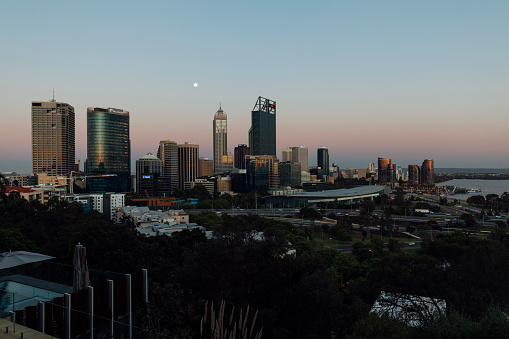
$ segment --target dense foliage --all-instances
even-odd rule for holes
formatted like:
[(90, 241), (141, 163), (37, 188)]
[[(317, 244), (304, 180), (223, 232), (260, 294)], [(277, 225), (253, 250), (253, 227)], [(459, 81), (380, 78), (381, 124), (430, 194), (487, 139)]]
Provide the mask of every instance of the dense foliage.
[[(130, 220), (115, 224), (96, 211), (84, 213), (80, 205), (53, 200), (46, 205), (3, 195), (0, 201), (0, 252), (11, 250), (32, 250), (54, 256), (63, 263), (71, 264), (74, 246), (79, 242), (87, 246), (89, 268), (127, 272), (148, 268), (151, 281), (151, 294), (144, 325), (160, 333), (179, 338), (199, 337), (200, 322), (207, 301), (220, 305), (224, 300), (228, 308), (259, 310), (256, 331), (263, 327), (263, 338), (323, 338), (338, 337), (363, 338), (386, 337), (458, 337), (455, 328), (461, 327), (461, 333), (479, 334), (490, 333), (495, 337), (509, 328), (507, 319), (502, 312), (509, 304), (506, 287), (509, 283), (509, 241), (505, 233), (498, 232), (489, 239), (480, 239), (461, 235), (424, 242), (421, 252), (402, 252), (396, 243), (391, 243), (391, 251), (384, 250), (382, 242), (376, 237), (354, 245), (353, 255), (345, 255), (334, 249), (313, 246), (304, 233), (288, 224), (251, 215), (241, 216), (218, 215), (210, 212), (198, 215), (193, 220), (215, 231), (216, 237), (208, 240), (201, 231), (183, 231), (172, 236), (144, 237), (138, 234)], [(368, 313), (380, 291), (404, 293), (446, 299), (449, 312), (427, 319), (417, 330), (394, 320), (381, 319)], [(297, 249), (297, 256), (287, 254), (289, 249)]]

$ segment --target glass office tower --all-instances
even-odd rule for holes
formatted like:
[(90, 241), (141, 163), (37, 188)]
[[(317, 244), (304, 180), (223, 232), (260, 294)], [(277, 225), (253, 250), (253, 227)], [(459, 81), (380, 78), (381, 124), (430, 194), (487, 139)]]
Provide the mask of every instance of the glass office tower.
[(276, 102), (269, 99), (264, 98), (260, 96), (257, 101), (252, 111), (252, 124), (249, 130), (249, 145), (252, 155), (276, 155)]
[(320, 146), (317, 150), (317, 166), (321, 168), (322, 170), (322, 174), (328, 176), (329, 174), (329, 157), (328, 150), (325, 146)]
[(87, 188), (90, 193), (123, 192), (129, 192), (131, 188), (131, 174), (130, 161), (131, 155), (129, 133), (129, 112), (121, 109), (90, 107), (87, 110), (87, 173), (93, 177), (87, 178)]

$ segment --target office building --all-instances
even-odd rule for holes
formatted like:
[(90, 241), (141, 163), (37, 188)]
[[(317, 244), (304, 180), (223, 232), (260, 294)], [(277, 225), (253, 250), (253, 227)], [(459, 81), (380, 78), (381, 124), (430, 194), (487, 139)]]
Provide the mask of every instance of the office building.
[(301, 165), (297, 163), (287, 162), (279, 162), (280, 180), (280, 187), (290, 187), (294, 188), (301, 187)]
[(239, 144), (238, 146), (234, 148), (234, 164), (235, 168), (240, 169), (245, 169), (246, 167), (245, 156), (251, 154), (250, 152), (250, 148), (245, 144)]
[(417, 165), (408, 165), (408, 183), (412, 185), (419, 185), (420, 181), (420, 167)]
[(382, 183), (383, 182), (388, 182), (390, 181), (389, 168), (391, 163), (391, 159), (385, 158), (378, 158), (378, 181)]
[(198, 163), (198, 177), (204, 177), (208, 176), (209, 177), (214, 175), (213, 166), (213, 161), (208, 159), (209, 158), (199, 158)]
[(220, 105), (219, 110), (215, 113), (213, 121), (213, 153), (214, 169), (214, 173), (223, 173), (227, 171), (231, 171), (232, 165), (226, 164), (223, 163), (223, 157), (228, 156), (227, 139), (227, 117), (223, 110), (222, 110)]
[(317, 166), (321, 168), (322, 170), (322, 174), (328, 176), (330, 171), (329, 166), (329, 157), (328, 150), (325, 146), (320, 146), (317, 150)]
[(249, 191), (254, 190), (266, 190), (279, 188), (280, 183), (279, 166), (279, 161), (275, 155), (258, 155), (256, 156), (245, 156), (248, 158), (247, 167), (247, 186)]
[(130, 162), (131, 156), (130, 137), (129, 112), (121, 109), (109, 108), (89, 107), (87, 110), (87, 170), (88, 174), (102, 175), (106, 176), (92, 177), (87, 179), (87, 188), (89, 193), (124, 192), (129, 192), (131, 189), (131, 167)]
[(177, 144), (177, 153), (178, 175), (178, 185), (179, 189), (183, 190), (185, 182), (190, 182), (194, 181), (198, 176), (198, 168), (199, 150), (199, 146), (188, 142), (183, 143), (185, 144)]
[(422, 164), (421, 171), (421, 184), (426, 185), (433, 185), (434, 183), (434, 161), (431, 159), (425, 159)]
[(251, 127), (249, 130), (249, 145), (252, 155), (271, 155), (276, 156), (276, 102), (269, 99), (264, 98), (260, 96), (257, 101), (251, 113)]
[(163, 177), (163, 161), (150, 153), (149, 153), (136, 161), (136, 193), (143, 196), (152, 197), (162, 197), (170, 195), (170, 191), (169, 178)]
[(309, 170), (308, 159), (308, 148), (304, 146), (299, 146), (297, 147), (291, 147), (292, 153), (292, 157), (291, 161), (295, 163), (300, 163), (302, 171), (307, 171)]
[(56, 102), (54, 99), (48, 102), (40, 101), (33, 101), (31, 107), (32, 129), (32, 171), (34, 174), (45, 173), (51, 176), (69, 176), (74, 169), (75, 153), (75, 114), (74, 109), (71, 105), (61, 102)]
[(292, 162), (292, 149), (288, 147), (289, 148), (283, 148), (282, 151), (282, 162)]
[(158, 149), (157, 156), (163, 163), (163, 177), (167, 179), (167, 183), (169, 186), (169, 190), (170, 194), (176, 189), (178, 188), (178, 177), (177, 154), (177, 143), (169, 139), (160, 141)]

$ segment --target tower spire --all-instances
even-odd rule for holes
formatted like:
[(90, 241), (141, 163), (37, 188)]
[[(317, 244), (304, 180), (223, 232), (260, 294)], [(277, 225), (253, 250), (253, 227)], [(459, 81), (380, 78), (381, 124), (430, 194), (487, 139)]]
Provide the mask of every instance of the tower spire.
[(54, 87), (53, 89), (53, 95), (52, 100), (49, 101), (54, 102), (55, 102), (54, 91)]

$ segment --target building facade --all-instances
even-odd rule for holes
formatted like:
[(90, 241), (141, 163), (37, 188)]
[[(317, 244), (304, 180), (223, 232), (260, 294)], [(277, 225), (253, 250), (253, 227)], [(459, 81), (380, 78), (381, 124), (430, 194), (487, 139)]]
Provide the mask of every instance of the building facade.
[(317, 166), (321, 168), (322, 170), (323, 175), (329, 176), (329, 170), (330, 172), (329, 165), (329, 155), (328, 150), (325, 146), (320, 146), (317, 150)]
[(422, 164), (421, 169), (421, 184), (426, 185), (433, 185), (434, 183), (434, 163), (433, 159), (425, 159)]
[(247, 160), (247, 183), (248, 191), (255, 190), (261, 190), (278, 189), (280, 184), (279, 165), (279, 161), (275, 155), (260, 155), (256, 156), (246, 156)]
[(249, 146), (245, 144), (239, 144), (234, 150), (234, 164), (235, 168), (240, 169), (245, 169), (246, 167), (246, 161), (245, 163), (246, 155), (251, 155)]
[(251, 127), (249, 130), (249, 145), (252, 155), (271, 155), (276, 156), (276, 102), (269, 99), (264, 98), (260, 96), (257, 101), (251, 113)]
[(288, 187), (296, 188), (301, 187), (301, 165), (297, 163), (287, 162), (279, 162), (280, 180), (280, 187)]
[(291, 147), (292, 154), (292, 158), (291, 160), (292, 162), (301, 164), (301, 167), (302, 171), (309, 171), (308, 156), (308, 148), (304, 146), (299, 146), (297, 147)]
[(385, 158), (378, 158), (378, 181), (382, 183), (382, 182), (386, 182), (390, 181), (390, 177), (389, 168), (391, 164), (391, 159)]
[(408, 183), (412, 185), (416, 185), (416, 186), (420, 184), (420, 167), (417, 165), (408, 165)]
[(69, 176), (74, 169), (75, 149), (75, 115), (74, 108), (69, 104), (52, 100), (48, 102), (40, 101), (33, 101), (31, 108), (32, 130), (32, 171), (34, 174), (41, 173), (46, 173), (52, 176), (60, 175)]
[(136, 161), (136, 193), (150, 197), (162, 197), (170, 195), (169, 184), (169, 178), (163, 177), (163, 161), (150, 153), (149, 153)]
[(190, 182), (194, 181), (198, 176), (198, 169), (199, 149), (198, 145), (187, 142), (177, 145), (177, 153), (178, 175), (178, 181), (179, 189), (183, 190), (185, 182)]
[(223, 173), (231, 169), (232, 166), (229, 166), (223, 162), (223, 157), (228, 156), (227, 139), (227, 117), (223, 110), (222, 110), (220, 105), (219, 110), (215, 113), (213, 121), (213, 149), (214, 173)]
[(162, 140), (159, 144), (157, 156), (163, 163), (163, 176), (168, 181), (166, 181), (169, 186), (169, 190), (170, 194), (179, 187), (178, 175), (177, 152), (177, 142), (170, 140)]
[(199, 158), (198, 163), (198, 177), (204, 177), (208, 176), (209, 177), (214, 175), (213, 166), (214, 165), (213, 161), (208, 159), (209, 158)]
[(106, 174), (115, 176), (96, 177), (87, 179), (87, 188), (90, 193), (123, 192), (129, 192), (131, 189), (131, 167), (130, 162), (131, 156), (130, 135), (129, 112), (121, 109), (109, 108), (89, 107), (87, 110), (87, 173), (92, 174), (102, 175)]

